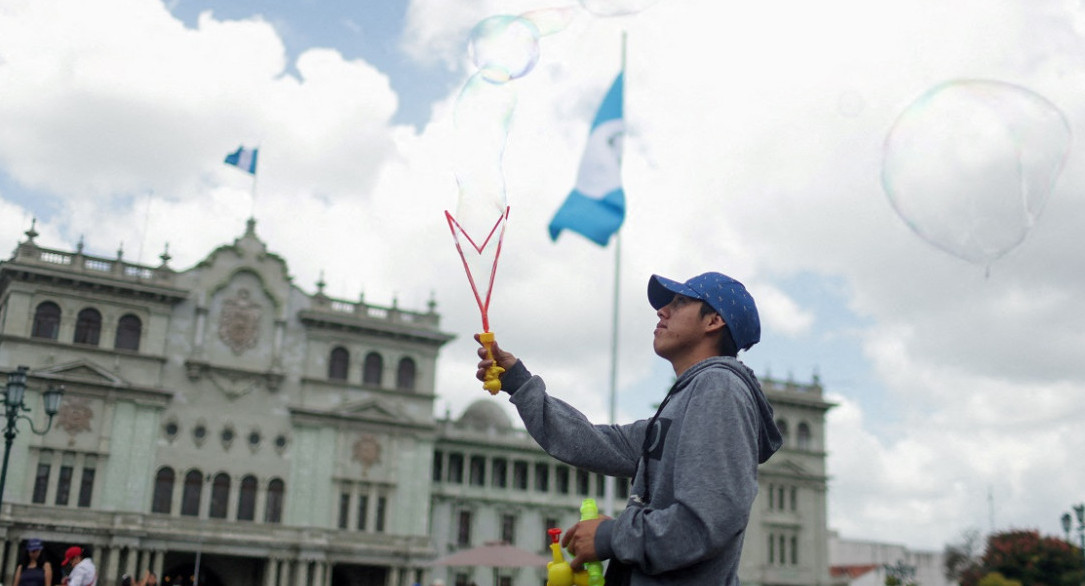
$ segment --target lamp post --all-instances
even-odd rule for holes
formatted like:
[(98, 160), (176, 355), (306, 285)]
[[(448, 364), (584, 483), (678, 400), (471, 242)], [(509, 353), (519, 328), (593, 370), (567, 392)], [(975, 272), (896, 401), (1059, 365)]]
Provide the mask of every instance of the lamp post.
[(17, 423), (20, 418), (28, 421), (32, 432), (37, 435), (43, 435), (49, 431), (53, 418), (58, 412), (61, 399), (64, 391), (63, 386), (56, 387), (50, 384), (43, 394), (44, 409), (48, 417), (46, 428), (40, 431), (34, 426), (34, 421), (23, 414), (32, 410), (24, 404), (28, 366), (19, 366), (16, 371), (8, 373), (4, 400), (6, 420), (6, 426), (4, 430), (5, 446), (2, 467), (0, 471), (0, 504), (2, 504), (10, 453), (13, 442), (17, 434)]

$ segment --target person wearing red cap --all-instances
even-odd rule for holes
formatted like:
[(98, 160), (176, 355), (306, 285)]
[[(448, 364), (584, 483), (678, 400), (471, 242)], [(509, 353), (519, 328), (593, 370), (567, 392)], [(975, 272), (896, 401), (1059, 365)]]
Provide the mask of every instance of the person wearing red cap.
[(13, 583), (17, 586), (52, 586), (52, 568), (50, 563), (43, 560), (42, 555), (43, 544), (40, 538), (31, 538), (27, 540), (25, 557), (21, 560), (15, 571)]
[(61, 567), (71, 567), (70, 573), (60, 582), (66, 586), (96, 586), (97, 580), (96, 568), (91, 558), (89, 547), (83, 546), (72, 546), (67, 549)]

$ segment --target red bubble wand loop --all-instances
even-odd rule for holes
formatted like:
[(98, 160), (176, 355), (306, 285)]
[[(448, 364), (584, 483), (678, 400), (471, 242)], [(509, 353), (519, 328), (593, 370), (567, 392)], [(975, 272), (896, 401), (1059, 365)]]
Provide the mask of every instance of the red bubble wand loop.
[[(488, 359), (493, 360), (492, 345), (494, 338), (494, 333), (490, 331), (488, 313), (497, 265), (501, 252), (507, 219), (509, 214), (509, 208), (507, 205), (481, 244), (476, 243), (447, 209), (445, 215), (466, 273), (468, 280), (481, 314), (483, 332), (479, 334), (480, 341), (486, 349)], [(495, 252), (484, 294), (480, 294), (479, 289), (461, 243), (461, 234), (480, 256), (495, 236), (497, 237)], [(492, 395), (496, 395), (501, 387), (500, 376), (505, 370), (495, 363), (486, 370), (483, 386)]]

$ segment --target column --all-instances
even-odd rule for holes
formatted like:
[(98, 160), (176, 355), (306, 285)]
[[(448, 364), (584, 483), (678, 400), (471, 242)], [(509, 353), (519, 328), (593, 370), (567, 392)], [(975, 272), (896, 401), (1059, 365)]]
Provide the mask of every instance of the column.
[(316, 586), (323, 586), (325, 579), (325, 562), (317, 561), (313, 563), (312, 580), (312, 584)]
[(265, 559), (264, 568), (263, 586), (277, 586), (277, 578), (278, 560), (271, 558)]
[(290, 575), (291, 561), (283, 559), (279, 561), (278, 582), (277, 586), (290, 586)]
[(308, 568), (309, 562), (305, 560), (298, 560), (295, 562), (294, 573), (294, 584), (299, 585), (309, 585), (308, 576)]
[(156, 575), (160, 580), (162, 575), (164, 562), (164, 552), (158, 551), (151, 551), (149, 554), (149, 558), (148, 565)]
[(143, 576), (137, 576), (136, 572), (138, 571), (138, 558), (140, 553), (138, 549), (133, 547), (129, 547), (125, 556), (124, 573), (132, 576), (134, 580), (141, 578)]
[[(240, 475), (230, 475), (230, 489), (227, 497), (228, 501), (227, 506), (227, 513), (226, 520), (237, 520), (237, 511), (238, 501), (240, 494), (240, 483), (241, 485)], [(240, 442), (239, 438), (234, 437), (234, 445)], [(238, 433), (235, 429), (235, 435)]]
[(120, 547), (103, 547), (102, 561), (104, 574), (107, 578), (117, 577), (120, 573), (119, 561)]
[(6, 562), (4, 566), (4, 572), (3, 576), (10, 577), (14, 582), (14, 574), (20, 553), (18, 539), (10, 539), (4, 541), (4, 551), (6, 555)]

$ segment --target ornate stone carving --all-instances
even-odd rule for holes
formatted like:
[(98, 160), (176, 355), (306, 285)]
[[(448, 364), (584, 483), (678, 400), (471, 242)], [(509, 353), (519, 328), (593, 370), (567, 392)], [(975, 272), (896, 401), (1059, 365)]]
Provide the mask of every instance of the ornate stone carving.
[(365, 434), (354, 443), (352, 459), (362, 464), (364, 473), (368, 471), (371, 467), (380, 461), (381, 451), (381, 446), (377, 438), (370, 434)]
[(261, 305), (251, 300), (249, 289), (241, 288), (234, 297), (224, 301), (219, 321), (219, 338), (238, 355), (257, 344), (259, 337), (259, 323), (262, 312)]
[(74, 437), (80, 433), (91, 431), (91, 424), (94, 414), (90, 406), (90, 400), (84, 397), (70, 397), (61, 402), (57, 417), (57, 426), (67, 432), (70, 437), (69, 444), (74, 444)]

